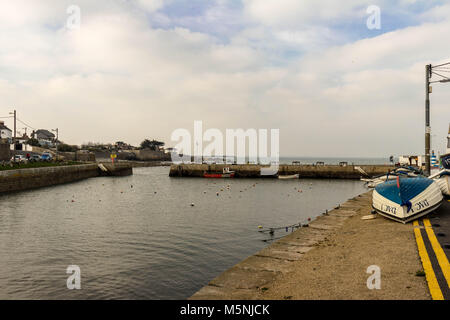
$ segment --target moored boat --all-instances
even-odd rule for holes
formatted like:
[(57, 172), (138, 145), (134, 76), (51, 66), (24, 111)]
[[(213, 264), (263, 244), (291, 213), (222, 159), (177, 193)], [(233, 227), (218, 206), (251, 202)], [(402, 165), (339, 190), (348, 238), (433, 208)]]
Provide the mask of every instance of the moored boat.
[(234, 178), (235, 174), (235, 172), (229, 170), (229, 167), (225, 167), (222, 173), (212, 173), (204, 172), (203, 178)]
[(414, 167), (408, 166), (403, 166), (405, 167), (400, 167), (386, 174), (378, 176), (371, 178), (361, 178), (361, 181), (363, 181), (367, 183), (367, 187), (371, 188), (375, 188), (376, 186), (380, 184), (388, 181), (398, 179), (396, 178), (400, 176), (405, 177), (415, 177), (422, 174), (422, 171)]
[(446, 169), (450, 169), (450, 124), (447, 138), (447, 145), (446, 154), (442, 155), (440, 158), (442, 166)]
[(422, 176), (407, 178), (397, 177), (397, 179), (385, 182), (376, 186), (372, 196), (372, 207), (381, 215), (399, 222), (406, 223), (423, 216), (435, 210), (441, 205), (443, 198), (441, 191), (437, 183), (433, 180)]
[(442, 166), (446, 169), (449, 169), (450, 171), (450, 153), (446, 154), (441, 156), (441, 162)]
[(443, 195), (450, 196), (450, 170), (448, 169), (444, 169), (437, 173), (429, 177), (429, 178), (435, 180), (438, 185)]
[(292, 175), (280, 175), (279, 174), (278, 179), (284, 180), (293, 179), (299, 179), (299, 174), (296, 174)]

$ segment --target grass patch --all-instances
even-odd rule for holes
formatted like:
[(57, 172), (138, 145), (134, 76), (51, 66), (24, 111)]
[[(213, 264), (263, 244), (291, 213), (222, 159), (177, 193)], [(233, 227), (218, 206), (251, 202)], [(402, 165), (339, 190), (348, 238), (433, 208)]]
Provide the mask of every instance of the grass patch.
[(73, 161), (65, 161), (63, 162), (38, 162), (20, 163), (16, 163), (6, 164), (4, 165), (0, 164), (0, 171), (12, 170), (23, 169), (31, 168), (52, 167), (58, 166), (77, 165), (82, 164), (84, 163)]

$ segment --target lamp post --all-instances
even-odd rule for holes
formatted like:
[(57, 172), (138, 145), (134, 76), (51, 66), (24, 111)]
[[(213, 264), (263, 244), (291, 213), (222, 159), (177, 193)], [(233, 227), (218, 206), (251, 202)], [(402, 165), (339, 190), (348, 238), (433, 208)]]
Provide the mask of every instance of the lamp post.
[[(432, 93), (432, 88), (429, 84), (436, 83), (445, 83), (450, 82), (450, 78), (441, 74), (445, 72), (449, 72), (449, 70), (446, 66), (450, 65), (450, 62), (434, 66), (430, 64), (425, 67), (426, 78), (425, 85), (426, 96), (425, 97), (425, 154), (426, 166), (425, 173), (430, 176), (431, 170), (430, 150), (431, 144), (431, 138), (430, 115), (430, 93)], [(435, 81), (430, 81), (433, 74), (443, 78)]]

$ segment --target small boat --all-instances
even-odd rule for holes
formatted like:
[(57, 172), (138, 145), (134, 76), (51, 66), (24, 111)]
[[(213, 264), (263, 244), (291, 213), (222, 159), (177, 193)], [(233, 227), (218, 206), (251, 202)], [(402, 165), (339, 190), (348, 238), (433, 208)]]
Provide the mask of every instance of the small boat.
[(445, 169), (449, 169), (450, 171), (450, 153), (446, 154), (445, 154), (441, 156), (441, 161), (442, 165)]
[(450, 124), (449, 127), (447, 139), (447, 145), (446, 154), (440, 156), (441, 163), (444, 169), (450, 169)]
[(230, 171), (229, 167), (227, 167), (223, 168), (223, 173), (209, 173), (205, 172), (203, 176), (205, 178), (234, 178), (235, 174), (235, 172), (234, 171)]
[(293, 179), (299, 179), (299, 174), (296, 174), (292, 175), (280, 175), (279, 174), (278, 179), (284, 180)]
[(435, 210), (441, 205), (443, 198), (441, 191), (437, 183), (433, 180), (422, 176), (407, 178), (398, 176), (397, 179), (388, 181), (380, 184), (376, 186), (372, 196), (372, 207), (381, 215), (399, 222), (406, 223), (423, 216)]
[(367, 187), (371, 188), (375, 188), (378, 185), (387, 181), (396, 179), (400, 176), (405, 177), (416, 177), (422, 174), (422, 171), (417, 169), (417, 168), (409, 166), (404, 166), (396, 169), (387, 173), (387, 174), (382, 175), (371, 178), (361, 178), (361, 181), (363, 181), (367, 183)]
[(437, 173), (430, 176), (429, 178), (435, 180), (438, 185), (443, 195), (450, 196), (450, 169), (444, 169)]

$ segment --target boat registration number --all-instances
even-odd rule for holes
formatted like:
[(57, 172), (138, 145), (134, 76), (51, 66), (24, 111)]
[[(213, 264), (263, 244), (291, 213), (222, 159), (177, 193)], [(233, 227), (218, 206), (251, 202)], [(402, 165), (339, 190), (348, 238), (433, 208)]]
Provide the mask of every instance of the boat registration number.
[[(418, 210), (418, 211), (427, 207), (429, 207), (429, 203), (426, 198), (425, 200), (421, 201), (418, 202), (414, 204), (415, 209)], [(415, 210), (411, 209), (412, 212), (415, 212), (413, 211)]]
[[(429, 203), (427, 199), (414, 203), (410, 211), (412, 213), (413, 213), (416, 211), (414, 210), (419, 211), (425, 208), (429, 207)], [(381, 210), (387, 213), (396, 214), (397, 209), (398, 208), (387, 205), (382, 205), (382, 206)]]

